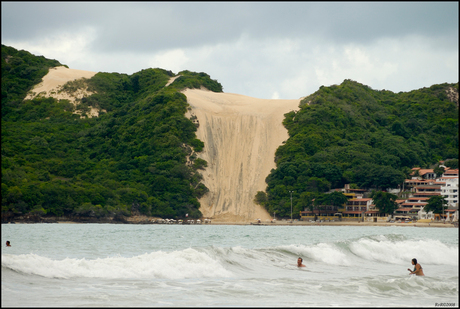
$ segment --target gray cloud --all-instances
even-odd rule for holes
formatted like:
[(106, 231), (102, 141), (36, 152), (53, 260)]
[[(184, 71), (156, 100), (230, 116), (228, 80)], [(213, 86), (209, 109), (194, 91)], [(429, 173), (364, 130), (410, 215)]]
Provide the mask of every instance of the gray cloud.
[(301, 2), (288, 3), (264, 2), (249, 3), (243, 2), (230, 3), (170, 2), (113, 3), (71, 2), (58, 3), (54, 2), (2, 2), (2, 38), (31, 39), (43, 37), (43, 32), (64, 31), (75, 31), (77, 27), (88, 26), (97, 28), (98, 36), (95, 45), (98, 49), (141, 50), (145, 49), (154, 50), (181, 47), (189, 47), (237, 39), (243, 33), (257, 38), (276, 37), (288, 37), (299, 38), (323, 36), (331, 40), (340, 42), (352, 40), (362, 42), (384, 36), (403, 36), (409, 34), (421, 34), (429, 36), (451, 33), (458, 28), (458, 3), (389, 3), (383, 2), (369, 3), (327, 2), (323, 3)]
[(148, 67), (161, 67), (175, 71), (186, 69), (206, 72), (223, 84), (226, 91), (261, 97), (295, 98), (309, 94), (323, 84), (341, 83), (345, 78), (351, 78), (377, 89), (385, 88), (395, 91), (406, 91), (436, 83), (458, 81), (458, 2), (452, 2), (256, 2), (61, 2), (2, 2), (2, 43), (61, 61), (73, 68), (85, 70), (132, 73)]

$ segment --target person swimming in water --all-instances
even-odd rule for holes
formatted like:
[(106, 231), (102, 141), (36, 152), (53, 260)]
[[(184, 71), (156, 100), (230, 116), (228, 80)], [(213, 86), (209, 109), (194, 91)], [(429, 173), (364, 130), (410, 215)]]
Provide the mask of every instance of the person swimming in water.
[(414, 274), (418, 276), (424, 276), (423, 270), (420, 264), (417, 263), (417, 259), (413, 258), (412, 261), (412, 265), (414, 265), (414, 269), (413, 271), (408, 268), (408, 271), (410, 271), (410, 274)]
[(11, 241), (6, 241), (6, 245), (7, 247), (11, 247), (10, 242)]
[(300, 267), (306, 267), (303, 263), (302, 265), (303, 260), (300, 256), (297, 261), (297, 266)]

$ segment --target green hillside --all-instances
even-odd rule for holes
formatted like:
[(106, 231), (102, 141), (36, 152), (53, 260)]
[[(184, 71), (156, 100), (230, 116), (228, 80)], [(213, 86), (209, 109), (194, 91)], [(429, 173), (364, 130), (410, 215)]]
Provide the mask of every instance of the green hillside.
[(290, 217), (290, 191), (293, 191), (294, 212), (298, 218), (299, 211), (310, 205), (313, 198), (320, 198), (324, 192), (334, 188), (339, 188), (348, 183), (353, 187), (380, 190), (388, 188), (397, 188), (409, 174), (411, 167), (430, 167), (445, 159), (454, 159), (448, 163), (458, 168), (458, 106), (450, 94), (453, 88), (458, 95), (458, 84), (442, 84), (408, 92), (395, 93), (385, 90), (377, 91), (352, 80), (346, 80), (341, 84), (328, 87), (321, 87), (318, 91), (302, 100), (300, 111), (286, 114), (284, 123), (289, 133), (289, 139), (277, 150), (275, 159), (277, 167), (266, 177), (267, 187), (266, 192), (258, 192), (256, 202), (265, 206), (269, 213), (275, 212), (281, 217)]
[[(191, 218), (201, 217), (198, 198), (209, 190), (201, 183), (200, 171), (206, 164), (205, 160), (197, 159), (195, 152), (202, 151), (203, 143), (195, 136), (196, 126), (185, 115), (188, 105), (185, 96), (178, 91), (184, 88), (198, 88), (203, 86), (213, 91), (222, 91), (222, 86), (205, 73), (179, 72), (180, 76), (170, 86), (164, 87), (173, 73), (159, 69), (147, 69), (133, 74), (101, 73), (86, 81), (89, 90), (96, 93), (82, 100), (78, 108), (84, 112), (91, 106), (107, 111), (94, 118), (83, 118), (73, 113), (75, 108), (69, 101), (50, 98), (39, 98), (23, 101), (28, 90), (47, 73), (49, 68), (60, 65), (57, 61), (34, 56), (27, 52), (2, 45), (2, 133), (1, 137), (2, 159), (2, 219), (14, 215), (29, 214), (63, 216), (88, 216), (97, 217), (142, 214), (162, 217), (181, 218), (188, 213)], [(66, 85), (67, 90), (78, 87), (78, 81)]]

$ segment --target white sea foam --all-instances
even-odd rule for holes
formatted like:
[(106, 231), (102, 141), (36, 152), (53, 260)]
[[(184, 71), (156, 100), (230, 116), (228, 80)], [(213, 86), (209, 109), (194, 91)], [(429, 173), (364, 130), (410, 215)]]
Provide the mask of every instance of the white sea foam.
[(320, 243), (312, 245), (293, 245), (281, 246), (280, 248), (293, 254), (303, 256), (304, 259), (309, 259), (331, 265), (338, 265), (347, 266), (360, 263), (360, 259), (392, 264), (407, 264), (412, 258), (416, 257), (420, 262), (436, 265), (447, 265), (458, 266), (458, 246), (454, 246), (450, 247), (438, 240), (406, 240), (402, 237), (397, 235), (384, 236), (379, 234), (378, 236), (358, 238), (360, 239), (344, 242)]
[(215, 260), (211, 258), (205, 253), (190, 248), (179, 251), (167, 252), (161, 251), (143, 254), (129, 258), (125, 257), (114, 257), (100, 258), (92, 260), (82, 259), (68, 258), (61, 260), (54, 260), (34, 254), (12, 255), (2, 255), (2, 266), (12, 269), (19, 272), (53, 278), (69, 278), (80, 277), (103, 278), (161, 278), (172, 279), (195, 278), (229, 277), (232, 274), (228, 271)]
[(320, 261), (327, 264), (332, 265), (342, 265), (347, 266), (352, 264), (349, 258), (346, 253), (339, 247), (334, 244), (324, 243), (320, 243), (313, 246), (307, 246), (300, 250), (301, 254), (308, 258), (309, 258), (315, 261)]
[(416, 257), (420, 263), (425, 263), (443, 265), (458, 265), (458, 246), (454, 247), (449, 247), (438, 240), (413, 240), (391, 241), (384, 238), (380, 241), (369, 238), (363, 238), (353, 242), (349, 245), (350, 251), (359, 257), (368, 260), (372, 260), (395, 264), (405, 264), (413, 258)]

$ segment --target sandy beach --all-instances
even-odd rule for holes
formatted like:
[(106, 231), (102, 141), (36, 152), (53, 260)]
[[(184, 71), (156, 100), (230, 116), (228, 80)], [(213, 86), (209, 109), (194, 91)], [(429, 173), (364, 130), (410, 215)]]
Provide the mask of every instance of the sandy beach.
[[(282, 225), (284, 226), (288, 225), (295, 226), (389, 226), (387, 227), (396, 226), (419, 227), (437, 227), (452, 228), (455, 226), (450, 223), (442, 223), (438, 222), (430, 223), (398, 223), (376, 222), (314, 222), (298, 221), (294, 221), (292, 224), (287, 221), (276, 222), (274, 225)], [(269, 223), (264, 223), (264, 225), (273, 225), (273, 224)]]
[[(342, 221), (337, 221), (315, 222), (294, 220), (292, 223), (290, 220), (276, 220), (272, 222), (272, 219), (261, 220), (260, 223), (256, 220), (246, 221), (237, 221), (229, 222), (217, 219), (212, 219), (207, 224), (202, 219), (200, 225), (233, 225), (276, 226), (291, 226), (295, 227), (300, 226), (355, 226), (359, 227), (370, 226), (385, 226), (389, 227), (394, 226), (421, 227), (455, 228), (454, 224), (447, 222), (413, 222), (409, 223), (385, 222), (374, 222)], [(82, 218), (78, 220), (73, 220), (73, 218), (65, 217), (50, 217), (42, 218), (43, 221), (34, 222), (17, 218), (10, 223), (1, 223), (4, 224), (12, 224), (47, 223), (70, 224), (86, 224), (91, 223), (114, 224), (165, 224), (163, 223), (157, 223), (158, 217), (154, 217), (142, 215), (135, 215), (137, 216), (125, 217), (123, 221), (118, 220), (116, 221), (109, 217), (97, 219), (98, 218)], [(189, 225), (186, 220), (184, 220), (184, 225)], [(175, 221), (173, 225), (178, 224)], [(198, 225), (196, 223), (190, 225)]]

